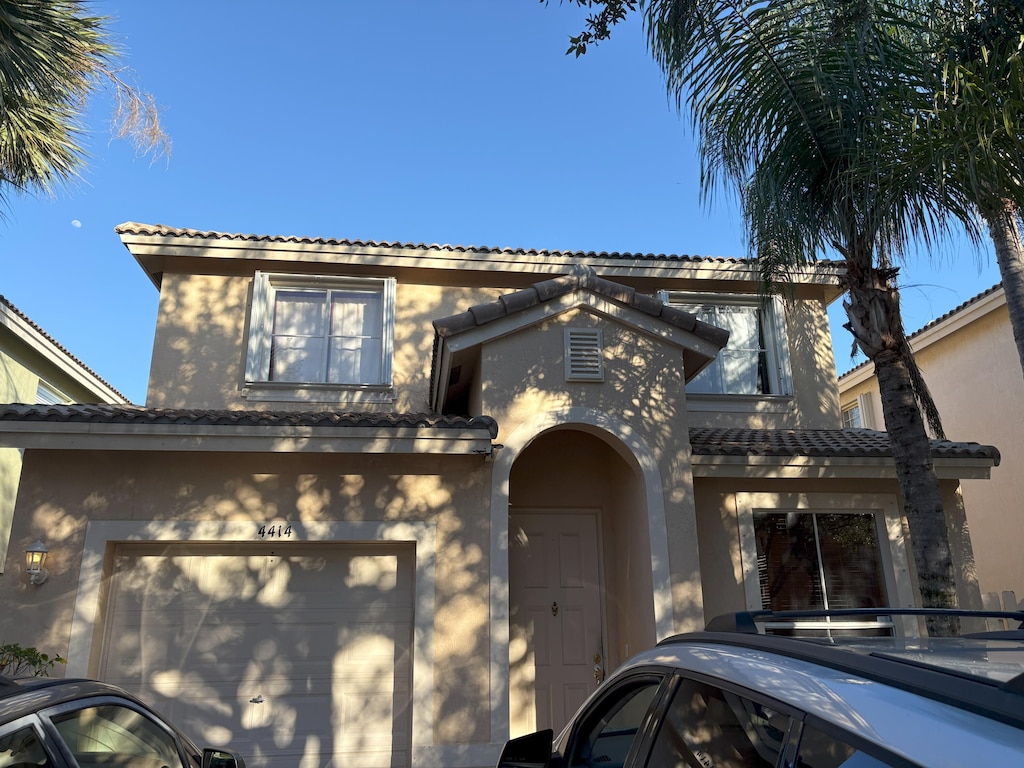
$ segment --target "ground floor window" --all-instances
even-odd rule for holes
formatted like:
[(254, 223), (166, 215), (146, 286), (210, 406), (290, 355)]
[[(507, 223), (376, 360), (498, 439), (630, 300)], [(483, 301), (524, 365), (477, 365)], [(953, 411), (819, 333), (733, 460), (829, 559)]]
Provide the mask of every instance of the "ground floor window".
[(869, 513), (828, 513), (787, 511), (783, 512), (759, 511), (753, 517), (757, 554), (757, 569), (762, 607), (773, 611), (877, 607), (886, 606), (883, 570), (875, 516)]

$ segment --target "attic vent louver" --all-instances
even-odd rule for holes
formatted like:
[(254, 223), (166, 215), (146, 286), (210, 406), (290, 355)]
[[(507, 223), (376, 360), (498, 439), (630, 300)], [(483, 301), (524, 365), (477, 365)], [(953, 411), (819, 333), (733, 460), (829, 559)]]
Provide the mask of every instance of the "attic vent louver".
[(570, 381), (604, 381), (602, 340), (601, 329), (592, 329), (566, 328), (564, 332), (565, 346), (565, 380)]

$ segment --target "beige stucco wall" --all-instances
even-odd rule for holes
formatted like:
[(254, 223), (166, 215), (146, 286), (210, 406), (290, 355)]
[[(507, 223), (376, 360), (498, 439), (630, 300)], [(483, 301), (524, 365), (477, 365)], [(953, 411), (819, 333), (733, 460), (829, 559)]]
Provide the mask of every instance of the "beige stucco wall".
[[(436, 527), (436, 565), (434, 599), (434, 734), (437, 744), (487, 743), (490, 739), (489, 602), (490, 519), (486, 513), (490, 489), (490, 465), (478, 456), (227, 454), (29, 451), (26, 458), (13, 536), (16, 551), (43, 533), (50, 549), (48, 582), (40, 586), (30, 586), (24, 578), (0, 578), (0, 637), (54, 654), (67, 655), (87, 522), (128, 520), (139, 521), (253, 521), (254, 526), (267, 521), (427, 521)], [(23, 569), (12, 555), (7, 566), (19, 576)]]
[[(334, 405), (247, 400), (243, 395), (252, 283), (252, 275), (196, 275), (169, 273), (163, 277), (146, 403), (148, 407), (277, 410), (306, 410), (340, 406)], [(355, 410), (383, 412), (420, 412), (428, 410), (429, 377), (434, 338), (432, 321), (465, 310), (474, 305), (496, 299), (503, 291), (496, 288), (443, 287), (398, 281), (396, 289), (393, 367), (394, 379), (394, 401), (385, 403), (359, 403)]]
[[(230, 408), (292, 410), (337, 406), (245, 399), (243, 389), (252, 283), (252, 275), (195, 275), (167, 272), (163, 277), (146, 405), (153, 407), (190, 408)], [(812, 293), (785, 304), (793, 396), (777, 398), (716, 398), (700, 410), (691, 412), (689, 423), (698, 426), (772, 428), (836, 428), (839, 424), (839, 403), (827, 313), (824, 303)], [(520, 286), (465, 286), (416, 283), (405, 276), (397, 282), (393, 364), (394, 400), (386, 403), (357, 403), (357, 411), (429, 411), (429, 381), (434, 339), (432, 321), (464, 311), (473, 306), (493, 301)], [(640, 366), (640, 372), (652, 374), (652, 387), (663, 390), (670, 386), (663, 370), (654, 367), (656, 361), (645, 361), (642, 352), (632, 361)], [(455, 272), (447, 277), (453, 282), (467, 278)], [(629, 357), (632, 353), (623, 347), (617, 353)]]
[[(1021, 500), (1024, 496), (1024, 452), (1020, 448), (1024, 433), (1024, 383), (1005, 304), (1000, 304), (982, 316), (925, 346), (911, 340), (918, 363), (938, 407), (947, 437), (952, 440), (995, 445), (1001, 453), (1000, 465), (992, 469), (991, 479), (963, 480), (963, 498), (976, 560), (977, 575), (982, 592), (1014, 591), (1020, 600), (1024, 595), (1024, 562), (1014, 532), (1021, 517)], [(843, 405), (855, 403), (859, 394), (869, 393), (873, 404), (874, 428), (884, 429), (876, 378), (872, 375), (860, 384), (843, 386)]]
[[(499, 443), (533, 420), (537, 414), (563, 411), (570, 408), (608, 416), (646, 446), (656, 463), (661, 486), (655, 490), (664, 509), (670, 561), (673, 623), (676, 631), (701, 628), (703, 622), (693, 505), (690, 487), (689, 443), (681, 348), (638, 331), (632, 327), (600, 316), (587, 307), (577, 308), (483, 345), (481, 365), (483, 412), (495, 417), (500, 426)], [(601, 328), (603, 336), (605, 378), (603, 382), (566, 382), (563, 367), (565, 327)], [(646, 516), (653, 501), (647, 497), (642, 506)]]

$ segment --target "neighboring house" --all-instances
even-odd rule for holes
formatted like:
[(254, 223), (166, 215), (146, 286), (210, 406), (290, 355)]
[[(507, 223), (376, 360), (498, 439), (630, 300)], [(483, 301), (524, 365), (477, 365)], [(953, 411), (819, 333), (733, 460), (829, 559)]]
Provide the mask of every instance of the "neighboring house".
[[(128, 400), (57, 342), (4, 297), (0, 295), (0, 403), (52, 404), (69, 403), (97, 403), (128, 404)], [(11, 447), (0, 447), (0, 574), (4, 574), (22, 463), (21, 449)], [(15, 556), (23, 556), (23, 552), (14, 552)]]
[[(127, 223), (117, 233), (161, 293), (146, 406), (13, 406), (0, 410), (0, 441), (25, 448), (25, 463), (13, 534), (20, 547), (42, 534), (50, 550), (50, 580), (37, 588), (13, 577), (0, 584), (0, 633), (66, 656), (66, 674), (106, 677), (144, 695), (199, 739), (241, 749), (249, 765), (492, 765), (506, 736), (562, 723), (607, 670), (668, 634), (702, 628), (707, 617), (744, 608), (916, 604), (915, 578), (886, 435), (843, 430), (826, 307), (838, 295), (834, 263), (797, 273), (790, 301), (760, 302), (756, 264), (738, 259), (521, 250), (227, 234)], [(953, 540), (961, 602), (977, 605), (959, 479), (986, 477), (999, 459), (994, 447), (936, 441), (934, 451)]]
[[(956, 439), (972, 439), (1001, 447), (1002, 462), (990, 481), (965, 479), (962, 488), (980, 587), (984, 592), (1012, 591), (1024, 597), (1024, 562), (1016, 527), (1024, 494), (1024, 456), (1020, 449), (1024, 435), (1024, 379), (1013, 336), (1005, 295), (1001, 285), (996, 285), (922, 328), (908, 338), (938, 408), (946, 435)], [(839, 378), (844, 426), (884, 429), (877, 380), (870, 364), (860, 365)]]

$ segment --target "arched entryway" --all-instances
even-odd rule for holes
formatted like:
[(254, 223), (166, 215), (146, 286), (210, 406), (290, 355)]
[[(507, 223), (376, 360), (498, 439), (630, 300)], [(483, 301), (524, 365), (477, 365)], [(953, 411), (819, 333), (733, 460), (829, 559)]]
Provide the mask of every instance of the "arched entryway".
[(536, 435), (515, 457), (508, 480), (509, 646), (510, 728), (513, 736), (549, 727), (559, 729), (603, 677), (632, 653), (655, 643), (657, 635), (648, 491), (640, 463), (618, 437), (589, 425), (559, 424)]

